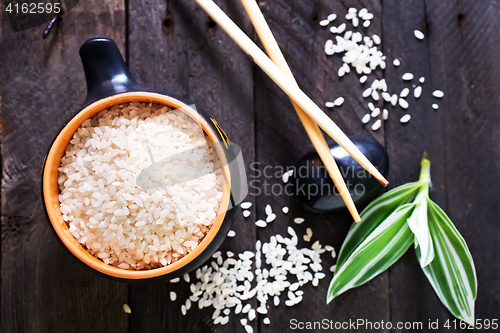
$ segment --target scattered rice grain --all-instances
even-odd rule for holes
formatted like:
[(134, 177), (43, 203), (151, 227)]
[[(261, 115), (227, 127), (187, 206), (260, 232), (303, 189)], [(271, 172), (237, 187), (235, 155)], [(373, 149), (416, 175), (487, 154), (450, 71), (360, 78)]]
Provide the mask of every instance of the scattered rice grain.
[(305, 220), (304, 218), (298, 217), (296, 218), (294, 218), (294, 223), (299, 224), (303, 223)]
[(319, 22), (320, 26), (324, 27), (329, 25), (330, 21), (328, 20), (322, 20)]
[(250, 202), (244, 202), (240, 204), (241, 208), (244, 209), (249, 209), (252, 205), (252, 203)]
[(443, 92), (440, 90), (435, 90), (432, 94), (433, 96), (437, 98), (441, 98), (444, 97), (444, 92)]
[(410, 121), (411, 117), (411, 115), (407, 114), (405, 114), (405, 115), (401, 117), (400, 122), (402, 123), (406, 123)]
[(260, 220), (259, 220), (255, 222), (255, 225), (261, 228), (265, 228), (267, 225), (266, 221)]
[(343, 97), (339, 97), (333, 102), (334, 106), (340, 106), (344, 103), (344, 99)]
[(131, 309), (128, 304), (124, 303), (123, 305), (123, 309), (125, 313), (130, 314), (132, 312)]
[(413, 79), (414, 77), (415, 76), (411, 73), (405, 73), (404, 75), (403, 73), (402, 79), (406, 81), (409, 81)]
[(401, 108), (406, 109), (409, 107), (409, 106), (408, 102), (404, 99), (403, 98), (399, 98), (399, 104)]
[(381, 120), (379, 119), (372, 125), (371, 129), (374, 131), (378, 130), (379, 128), (380, 130), (381, 124)]
[(368, 113), (364, 115), (362, 119), (362, 123), (365, 124), (369, 122), (371, 117), (370, 118), (370, 113), (369, 115)]
[(422, 92), (422, 88), (421, 86), (417, 86), (414, 90), (414, 96), (415, 98), (419, 98), (420, 97)]
[(425, 35), (419, 30), (414, 30), (414, 35), (417, 39), (422, 40), (424, 39)]

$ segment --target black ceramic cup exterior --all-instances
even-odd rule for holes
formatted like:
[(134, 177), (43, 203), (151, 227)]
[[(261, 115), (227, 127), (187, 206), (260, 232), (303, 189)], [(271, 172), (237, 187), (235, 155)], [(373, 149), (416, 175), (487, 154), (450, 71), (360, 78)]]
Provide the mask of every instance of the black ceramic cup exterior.
[[(319, 156), (315, 150), (312, 150), (307, 153), (298, 161), (293, 177), (293, 181), (297, 198), (301, 202), (305, 209), (317, 213), (328, 213), (347, 209), (343, 201)], [(329, 141), (328, 145), (333, 156), (343, 176), (354, 203), (357, 205), (363, 204), (373, 197), (382, 186), (377, 180), (373, 177), (341, 147), (333, 141)], [(349, 136), (350, 139), (362, 153), (384, 176), (387, 176), (389, 168), (389, 160), (386, 152), (383, 146), (375, 140), (357, 136)]]
[[(144, 282), (169, 280), (185, 274), (195, 269), (208, 259), (221, 245), (233, 223), (236, 207), (246, 196), (246, 181), (245, 170), (239, 147), (231, 143), (214, 118), (198, 107), (191, 109), (192, 102), (176, 95), (144, 87), (132, 77), (114, 41), (106, 37), (93, 37), (84, 42), (80, 49), (80, 54), (86, 78), (88, 90), (83, 109), (69, 119), (53, 141), (44, 162), (42, 177), (42, 198), (48, 222), (59, 240), (77, 260), (94, 271), (106, 277), (123, 282)], [(88, 253), (85, 248), (63, 230), (66, 223), (62, 223), (59, 209), (57, 175), (60, 159), (70, 138), (81, 122), (88, 118), (88, 114), (94, 114), (107, 107), (129, 101), (138, 101), (160, 103), (164, 100), (171, 105), (167, 106), (189, 109), (189, 115), (199, 122), (214, 145), (216, 154), (222, 166), (225, 184), (223, 198), (216, 221), (205, 237), (193, 251), (177, 261), (164, 267), (138, 271), (125, 270), (105, 264)]]

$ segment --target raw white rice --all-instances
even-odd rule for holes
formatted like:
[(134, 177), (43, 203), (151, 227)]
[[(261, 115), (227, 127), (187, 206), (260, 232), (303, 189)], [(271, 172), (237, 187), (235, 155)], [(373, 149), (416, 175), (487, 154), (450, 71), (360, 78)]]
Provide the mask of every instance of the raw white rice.
[(248, 319), (249, 321), (253, 321), (256, 317), (256, 313), (255, 309), (250, 309), (250, 311), (248, 313)]
[[(121, 268), (134, 270), (154, 268), (167, 265), (178, 260), (194, 249), (207, 233), (216, 216), (222, 195), (222, 175), (214, 172), (209, 147), (206, 142), (204, 133), (199, 125), (181, 111), (171, 112), (170, 108), (161, 105), (133, 102), (128, 104), (116, 105), (83, 122), (72, 138), (61, 161), (59, 171), (60, 205), (63, 218), (68, 224), (70, 233), (95, 256), (107, 264)], [(162, 167), (167, 174), (152, 172), (150, 181), (165, 185), (147, 189), (138, 187), (135, 180), (141, 172), (152, 165), (147, 148), (149, 148), (155, 161), (161, 161), (167, 157), (175, 155), (166, 167)], [(196, 179), (188, 178), (195, 174), (203, 174)], [(178, 179), (186, 179), (182, 184)]]
[(390, 103), (391, 101), (391, 96), (390, 94), (386, 92), (382, 92), (382, 96), (384, 100), (385, 101)]
[(266, 221), (262, 220), (259, 220), (255, 222), (255, 225), (262, 228), (265, 228), (267, 225)]
[(433, 96), (437, 98), (441, 98), (444, 97), (444, 92), (440, 90), (435, 90), (432, 94)]
[(391, 103), (393, 106), (397, 106), (396, 105), (398, 101), (398, 96), (397, 94), (393, 94), (391, 98)]
[(321, 25), (319, 26), (323, 26), (323, 27), (328, 25), (330, 22), (329, 20), (321, 20), (319, 24)]
[(378, 121), (377, 119), (373, 125), (372, 125), (371, 129), (374, 131), (378, 130), (379, 128), (380, 130), (381, 125), (381, 121), (379, 118)]
[(288, 173), (289, 172), (285, 172), (285, 174), (284, 172), (282, 176), (282, 180), (284, 183), (288, 183), (289, 177), (290, 177)]
[(273, 222), (276, 218), (277, 217), (276, 214), (272, 213), (266, 217), (266, 222), (268, 223)]
[(130, 314), (132, 312), (131, 309), (128, 304), (124, 303), (123, 305), (123, 309), (125, 313)]
[(359, 23), (359, 18), (355, 17), (352, 18), (352, 23), (353, 27), (358, 27)]
[(241, 208), (244, 209), (249, 209), (252, 205), (252, 203), (250, 202), (244, 202), (240, 204)]
[[(324, 246), (317, 240), (309, 247), (299, 248), (297, 233), (292, 227), (287, 227), (288, 237), (278, 234), (271, 236), (268, 242), (257, 240), (255, 244), (255, 252), (247, 251), (238, 254), (237, 258), (233, 258), (234, 254), (228, 255), (225, 261), (220, 250), (212, 256), (218, 262), (212, 261), (197, 269), (194, 273), (196, 280), (190, 284), (191, 295), (186, 299), (198, 303), (198, 308), (203, 309), (208, 307), (213, 309), (212, 319), (214, 324), (226, 324), (233, 308), (236, 315), (241, 314), (240, 322), (242, 326), (246, 327), (257, 318), (257, 314), (266, 315), (270, 310), (268, 303), (272, 303), (277, 308), (280, 304), (280, 295), (285, 295), (284, 304), (289, 307), (299, 304), (303, 299), (304, 291), (298, 289), (310, 282), (315, 288), (326, 275), (323, 271), (321, 254), (335, 251), (333, 247), (328, 245)], [(181, 312), (184, 316), (189, 307), (181, 304)], [(254, 297), (257, 302), (255, 309), (249, 303)], [(262, 322), (266, 325), (270, 324), (270, 320), (266, 316)], [(306, 231), (311, 238), (314, 232), (308, 227)]]
[(408, 96), (410, 91), (409, 92), (409, 88), (404, 88), (400, 93), (400, 97), (404, 98)]
[(334, 13), (333, 13), (329, 15), (328, 16), (327, 18), (329, 22), (330, 22), (334, 21), (337, 17), (338, 16)]
[(400, 122), (402, 123), (406, 123), (410, 121), (411, 117), (411, 115), (407, 114), (405, 114), (405, 115), (401, 117)]
[(364, 115), (362, 119), (362, 123), (366, 124), (367, 123), (370, 121), (370, 113), (369, 115), (368, 113)]
[(305, 220), (304, 218), (298, 217), (296, 218), (294, 218), (294, 223), (299, 224), (303, 223)]
[(346, 24), (344, 23), (343, 23), (337, 27), (337, 33), (339, 33), (339, 34), (344, 32), (346, 28)]
[(378, 107), (374, 109), (371, 114), (371, 117), (374, 118), (378, 117), (380, 114), (380, 107), (379, 109)]
[(423, 40), (425, 36), (422, 32), (418, 30), (414, 30), (414, 35), (417, 39), (422, 40)]
[(420, 97), (422, 92), (422, 88), (421, 86), (417, 86), (414, 90), (414, 96), (415, 98), (419, 98)]
[(399, 105), (402, 107), (400, 108), (407, 109), (409, 106), (408, 102), (404, 99), (403, 98), (399, 98)]
[(372, 92), (372, 88), (367, 88), (364, 92), (363, 90), (362, 97), (366, 98), (370, 96)]
[(265, 211), (266, 215), (271, 215), (272, 213), (272, 208), (268, 203), (265, 208)]
[(344, 98), (342, 97), (337, 97), (339, 98), (335, 99), (334, 103), (333, 101), (334, 106), (341, 106), (344, 102)]
[(411, 73), (405, 73), (402, 77), (403, 80), (408, 81), (413, 79), (414, 77), (415, 76)]
[[(338, 76), (342, 77), (351, 71), (355, 71), (359, 76), (359, 83), (364, 84), (368, 79), (368, 75), (379, 67), (383, 70), (386, 66), (386, 57), (379, 48), (382, 41), (380, 37), (374, 34), (370, 36), (357, 29), (352, 29), (343, 23), (337, 27), (330, 27), (330, 33), (336, 34), (335, 38), (328, 39), (325, 44), (325, 54), (330, 55), (339, 54), (342, 58), (342, 64), (338, 71)], [(375, 79), (370, 87), (365, 87), (362, 93), (362, 97), (375, 101), (382, 110), (385, 103), (389, 103), (393, 106), (398, 106), (398, 101), (402, 109), (407, 109), (409, 106), (405, 98), (410, 95), (410, 89), (413, 89), (413, 94), (416, 100), (422, 96), (423, 91), (422, 86), (412, 85), (412, 88), (404, 88), (400, 95), (388, 92), (388, 86), (383, 77), (381, 80)], [(362, 22), (363, 26), (368, 27), (374, 15), (365, 8), (361, 8), (358, 13), (356, 8), (350, 8), (345, 16), (352, 27), (356, 28), (359, 22)], [(384, 120), (388, 120), (388, 112), (375, 112), (370, 108), (373, 118), (379, 117)], [(414, 74), (407, 72), (402, 75), (403, 81), (410, 81), (414, 79)], [(414, 34), (416, 38), (421, 40), (425, 38), (423, 31), (415, 30)], [(443, 92), (438, 90), (433, 93), (434, 97), (441, 98), (445, 95)], [(396, 67), (401, 66), (401, 60), (395, 57), (392, 64)], [(362, 119), (362, 123), (366, 124), (370, 122), (369, 116), (365, 115)], [(328, 102), (328, 107), (336, 107), (335, 102)], [(425, 78), (420, 76), (419, 80), (420, 84), (424, 84)], [(377, 122), (371, 126), (375, 130), (379, 128)], [(367, 104), (370, 107), (371, 103)]]
[(382, 116), (383, 114), (383, 119), (386, 120), (388, 119), (389, 113), (387, 109), (383, 109)]

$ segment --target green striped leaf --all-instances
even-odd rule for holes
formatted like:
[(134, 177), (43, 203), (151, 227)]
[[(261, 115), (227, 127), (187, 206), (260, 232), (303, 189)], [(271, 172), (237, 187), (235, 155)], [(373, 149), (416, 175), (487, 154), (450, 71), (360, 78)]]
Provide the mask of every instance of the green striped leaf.
[(383, 194), (368, 205), (360, 214), (361, 222), (353, 224), (339, 252), (336, 267), (337, 272), (342, 267), (349, 257), (354, 251), (366, 238), (370, 233), (374, 230), (398, 208), (407, 203), (411, 202), (415, 197), (419, 188), (424, 184), (421, 182), (413, 182), (395, 188)]
[(338, 268), (330, 284), (327, 297), (327, 304), (337, 296), (350, 289), (361, 285), (369, 281), (388, 268), (402, 256), (413, 242), (414, 237), (406, 222), (410, 216), (415, 206), (414, 204), (406, 204), (396, 209), (359, 244), (340, 268)]
[(411, 230), (415, 236), (415, 248), (419, 247), (421, 257), (419, 257), (419, 261), (422, 268), (428, 265), (434, 259), (434, 252), (432, 239), (428, 224), (427, 199), (426, 192), (422, 190), (418, 195), (415, 201), (416, 203), (416, 207), (407, 222)]
[(362, 222), (353, 224), (340, 250), (335, 273), (328, 290), (327, 303), (345, 291), (367, 282), (388, 268), (402, 256), (413, 242), (422, 269), (441, 301), (454, 316), (472, 325), (474, 324), (474, 303), (477, 292), (477, 280), (473, 260), (464, 240), (442, 209), (429, 199), (430, 173), (430, 162), (426, 154), (422, 159), (419, 181), (401, 186), (388, 192), (372, 202), (361, 214)]
[[(474, 326), (474, 302), (476, 298), (477, 290), (477, 279), (473, 260), (465, 241), (444, 211), (435, 203), (428, 199), (428, 218), (429, 228), (432, 235), (434, 250), (434, 260), (428, 265), (422, 268), (425, 274), (440, 300), (449, 310), (455, 317), (463, 320), (469, 324)], [(416, 248), (417, 255), (420, 259), (421, 254), (419, 248)]]

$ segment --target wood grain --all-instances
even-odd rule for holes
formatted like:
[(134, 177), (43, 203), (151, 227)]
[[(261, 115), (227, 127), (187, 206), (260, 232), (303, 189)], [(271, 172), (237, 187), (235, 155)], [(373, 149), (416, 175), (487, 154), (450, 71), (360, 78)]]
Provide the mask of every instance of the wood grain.
[[(395, 82), (406, 71), (413, 72), (416, 77), (426, 76), (423, 93), (418, 103), (411, 101), (410, 112), (414, 118), (408, 126), (401, 126), (396, 119), (390, 119), (386, 140), (392, 163), (391, 174), (401, 183), (418, 179), (418, 161), (424, 151), (428, 151), (432, 164), (431, 168), (433, 185), (431, 196), (448, 214), (466, 240), (474, 259), (478, 278), (478, 295), (476, 303), (476, 317), (481, 319), (498, 317), (500, 306), (498, 301), (499, 283), (487, 283), (498, 279), (500, 268), (495, 262), (494, 255), (500, 248), (498, 241), (499, 232), (495, 221), (499, 213), (497, 202), (498, 191), (492, 184), (499, 184), (498, 168), (500, 159), (499, 121), (497, 111), (500, 102), (491, 95), (500, 88), (498, 68), (495, 63), (498, 37), (494, 32), (498, 27), (498, 20), (492, 16), (491, 6), (498, 7), (495, 2), (470, 3), (466, 2), (455, 3), (436, 1), (417, 2), (413, 1), (392, 1), (385, 3), (384, 20), (384, 50), (389, 57), (400, 57), (402, 64), (396, 71), (386, 71), (386, 77)], [(440, 303), (419, 267), (412, 250), (391, 270), (391, 321), (438, 320), (442, 324), (454, 318)], [(421, 43), (412, 37), (414, 29), (420, 29), (426, 33), (426, 38)], [(435, 88), (445, 91), (445, 98), (438, 100), (430, 95)], [(433, 102), (439, 104), (439, 110), (435, 111), (430, 107)]]
[(126, 285), (110, 282), (90, 272), (69, 256), (50, 231), (42, 209), (40, 194), (40, 175), (44, 156), (52, 140), (66, 119), (81, 108), (86, 92), (86, 86), (78, 54), (79, 45), (87, 38), (94, 35), (110, 35), (124, 52), (125, 13), (122, 1), (85, 1), (68, 13), (52, 32), (46, 40), (42, 39), (44, 25), (14, 34), (10, 29), (5, 12), (2, 7), (0, 51), (1, 67), (0, 94), (2, 98), (2, 142), (1, 291), (1, 332), (123, 332), (129, 329), (127, 317), (121, 306), (127, 301), (128, 289)]
[[(254, 141), (253, 70), (251, 61), (218, 26), (214, 24), (194, 2), (177, 0), (171, 1), (149, 1), (133, 0), (129, 2), (130, 9), (129, 38), (130, 69), (138, 81), (147, 86), (175, 93), (187, 98), (216, 118), (232, 142), (241, 146), (248, 172), (250, 164), (254, 159)], [(225, 326), (214, 326), (212, 319), (213, 308), (200, 310), (195, 303), (186, 317), (181, 315), (180, 307), (190, 294), (188, 283), (139, 286), (131, 286), (131, 297), (130, 304), (134, 311), (131, 317), (131, 331), (157, 332), (161, 331), (176, 332), (205, 332), (209, 331), (230, 332), (241, 330), (241, 325), (235, 317)], [(228, 238), (221, 248), (222, 252), (229, 249), (235, 253), (254, 249), (256, 237), (255, 225), (238, 214), (233, 227), (237, 235), (234, 239)], [(227, 2), (222, 4), (224, 11), (230, 15), (240, 27), (249, 32), (251, 26), (240, 3)], [(169, 298), (169, 290), (175, 290), (179, 299), (172, 303)], [(252, 300), (252, 305), (255, 309), (256, 302)]]
[[(327, 57), (323, 51), (325, 41), (332, 36), (328, 29), (319, 27), (319, 21), (335, 10), (322, 3), (295, 1), (260, 1), (261, 8), (301, 88), (321, 106), (326, 101), (342, 96), (347, 100), (340, 108), (325, 111), (348, 135), (362, 134), (370, 136), (377, 133), (364, 131), (360, 119), (367, 111), (366, 101), (359, 97), (364, 89), (355, 75), (347, 75), (339, 80), (337, 74), (339, 57)], [(370, 284), (348, 293), (334, 300), (330, 305), (326, 305), (326, 294), (331, 274), (327, 272), (335, 260), (325, 255), (322, 265), (327, 276), (315, 289), (310, 283), (304, 287), (304, 301), (293, 308), (271, 308), (269, 316), (272, 325), (261, 324), (260, 332), (277, 332), (290, 331), (290, 320), (295, 319), (299, 321), (317, 321), (325, 318), (340, 322), (358, 319), (377, 320), (389, 320), (388, 276), (384, 274)], [(256, 159), (260, 164), (262, 174), (267, 166), (273, 166), (269, 170), (278, 171), (281, 166), (293, 167), (303, 154), (313, 148), (286, 95), (261, 72), (257, 71), (255, 77), (256, 125)], [(268, 240), (270, 236), (279, 233), (285, 236), (287, 226), (292, 225), (299, 235), (299, 247), (312, 246), (303, 241), (302, 237), (307, 227), (311, 227), (314, 233), (312, 242), (319, 240), (322, 245), (333, 245), (338, 251), (352, 221), (349, 213), (321, 215), (305, 212), (293, 196), (273, 195), (272, 189), (282, 188), (283, 184), (280, 177), (267, 177), (263, 175), (259, 178), (263, 194), (257, 197), (258, 218), (263, 218), (265, 205), (269, 203), (277, 213), (278, 219), (269, 226), (258, 231), (258, 238)], [(300, 225), (295, 225), (292, 221), (295, 216), (304, 217), (307, 221)], [(288, 215), (281, 214), (281, 209), (284, 205), (290, 207)], [(378, 305), (373, 307), (366, 303), (367, 298)], [(341, 17), (334, 23), (338, 25), (346, 20)], [(338, 12), (346, 12), (346, 8), (338, 8)], [(369, 8), (377, 8), (378, 4), (374, 3)], [(282, 302), (286, 299), (282, 295)], [(269, 190), (266, 196), (265, 189)]]

